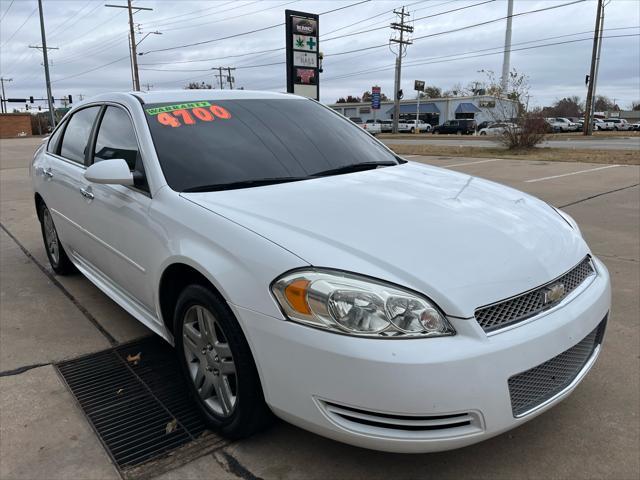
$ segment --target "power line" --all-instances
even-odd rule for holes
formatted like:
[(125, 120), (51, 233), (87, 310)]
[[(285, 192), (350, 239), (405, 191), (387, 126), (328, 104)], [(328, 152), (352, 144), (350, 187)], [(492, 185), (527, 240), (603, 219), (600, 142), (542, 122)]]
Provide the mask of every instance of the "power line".
[[(234, 10), (255, 4), (255, 3), (259, 3), (260, 0), (255, 0), (242, 5), (234, 5), (233, 7), (223, 10), (217, 10), (213, 13), (205, 15), (198, 15), (192, 18), (182, 19), (183, 20), (164, 22), (166, 21), (154, 22), (144, 25), (150, 28), (157, 28), (161, 27), (164, 29), (165, 26), (172, 25), (178, 23), (182, 23), (187, 22), (193, 20), (198, 20), (202, 18)], [(213, 7), (215, 8), (219, 8), (227, 3)], [(171, 21), (172, 20), (179, 17), (171, 17)], [(212, 8), (204, 9), (205, 10), (209, 10)], [(186, 16), (187, 14), (181, 15)]]
[[(418, 40), (444, 35), (482, 26), (500, 21), (505, 19), (509, 16), (502, 17), (457, 28), (412, 38), (414, 42)], [(533, 10), (518, 13), (513, 15), (513, 17), (525, 15), (563, 7), (587, 1), (588, 0), (576, 0), (571, 2)], [(362, 51), (380, 48), (389, 46), (387, 43), (345, 51), (325, 54), (324, 57), (343, 55)]]
[[(485, 0), (485, 1), (478, 3), (438, 13), (417, 18), (413, 19), (412, 22), (435, 17), (454, 12), (474, 7), (483, 5), (489, 3), (495, 2), (497, 0)], [(374, 28), (346, 34), (340, 35), (339, 36), (322, 39), (326, 44), (326, 42), (351, 36), (358, 35), (375, 31), (388, 28), (388, 24), (383, 26)]]
[[(214, 61), (232, 58), (238, 58), (240, 57), (285, 50), (285, 47), (280, 47), (276, 48), (254, 52), (250, 52), (241, 54), (230, 55), (206, 59), (194, 59), (190, 60), (149, 63), (143, 65), (164, 65), (180, 63), (194, 63), (208, 61)], [(323, 42), (337, 39), (381, 29), (384, 28), (388, 28), (388, 24), (383, 27), (377, 28), (370, 30), (352, 33), (325, 39), (323, 35), (326, 35), (348, 27), (342, 27), (331, 32), (321, 35), (321, 39)], [(433, 15), (422, 17), (420, 19), (430, 18), (435, 16), (439, 16), (444, 14), (457, 11), (495, 1), (496, 0), (488, 0), (483, 2), (476, 4), (438, 13)], [(390, 10), (384, 10), (386, 11), (364, 19), (351, 25), (352, 26), (358, 23), (387, 14)], [(453, 2), (451, 1), (441, 3), (427, 8), (435, 7)], [(409, 5), (419, 4), (429, 0), (422, 0)], [(326, 12), (322, 12), (320, 15), (339, 10), (335, 9)], [(358, 3), (350, 5), (355, 7)], [(348, 7), (340, 7), (344, 9)]]
[[(72, 15), (70, 16), (63, 17), (63, 20), (54, 27), (53, 27), (49, 33), (50, 38), (54, 36), (56, 32), (58, 32), (64, 25), (78, 17), (83, 10), (89, 5), (90, 5), (92, 0), (88, 0), (83, 6)], [(91, 11), (95, 11), (99, 5), (98, 6)]]
[(17, 29), (5, 42), (0, 48), (5, 47), (14, 37), (25, 25), (28, 22), (38, 9), (38, 7), (36, 7), (27, 17), (25, 20)]
[[(244, 32), (208, 40), (170, 47), (152, 50), (140, 54), (147, 54), (168, 51), (207, 44), (251, 34), (283, 26), (284, 22), (271, 25)], [(370, 0), (361, 0), (361, 1), (337, 8), (322, 12), (318, 15), (324, 15), (365, 3), (372, 1)]]
[[(425, 65), (435, 64), (468, 59), (500, 54), (504, 54), (504, 49), (498, 51), (475, 55), (468, 55), (474, 52), (466, 52), (450, 55), (450, 57), (460, 57), (458, 58), (448, 58), (432, 61), (424, 61), (408, 63), (404, 66), (408, 68)], [(393, 70), (394, 66), (377, 68), (359, 71), (333, 77), (324, 78), (323, 81), (328, 81), (342, 79), (369, 73), (375, 73), (384, 71)], [(583, 38), (581, 39), (570, 40), (514, 49), (510, 49), (511, 52), (530, 50), (534, 49), (567, 44), (588, 41), (592, 38)], [(640, 37), (640, 34), (626, 34), (622, 35), (611, 35), (602, 38), (615, 38)], [(442, 57), (433, 57), (436, 58), (444, 58)]]
[(55, 83), (72, 78), (74, 78), (100, 69), (113, 64), (129, 58), (129, 55), (122, 57), (102, 65), (93, 68), (85, 71), (74, 74), (64, 77), (53, 80), (51, 83)]
[(3, 20), (11, 8), (15, 0), (11, 0), (11, 1), (8, 7), (2, 15), (2, 17), (0, 17), (0, 23)]
[[(234, 0), (203, 9), (197, 10), (183, 14), (155, 19), (151, 18), (150, 21), (151, 23), (146, 26), (152, 25), (155, 27), (159, 26), (165, 20), (171, 20), (191, 15), (195, 13), (198, 13), (211, 10), (213, 9), (217, 9), (229, 4), (234, 3)], [(187, 19), (181, 21), (189, 21)], [(245, 5), (239, 7), (247, 6)]]
[(292, 0), (267, 8), (252, 12), (248, 12), (228, 17), (221, 18), (214, 21), (209, 21), (204, 23), (196, 24), (192, 24), (183, 26), (166, 29), (163, 28), (163, 31), (170, 31), (181, 30), (189, 28), (194, 28), (202, 26), (207, 26), (213, 23), (217, 24), (221, 22), (241, 17), (255, 13), (282, 7), (299, 1), (301, 0)]

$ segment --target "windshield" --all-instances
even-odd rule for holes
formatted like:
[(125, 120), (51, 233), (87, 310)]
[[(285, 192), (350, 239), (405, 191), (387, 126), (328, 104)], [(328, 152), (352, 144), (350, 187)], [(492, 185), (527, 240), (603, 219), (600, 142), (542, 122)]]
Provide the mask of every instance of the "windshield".
[(161, 167), (169, 186), (178, 192), (210, 185), (240, 184), (246, 182), (248, 186), (263, 184), (266, 179), (303, 179), (328, 171), (338, 171), (343, 167), (365, 163), (397, 164), (397, 158), (362, 129), (333, 111), (311, 100), (294, 98), (275, 99), (204, 100), (196, 102), (145, 104), (144, 109)]

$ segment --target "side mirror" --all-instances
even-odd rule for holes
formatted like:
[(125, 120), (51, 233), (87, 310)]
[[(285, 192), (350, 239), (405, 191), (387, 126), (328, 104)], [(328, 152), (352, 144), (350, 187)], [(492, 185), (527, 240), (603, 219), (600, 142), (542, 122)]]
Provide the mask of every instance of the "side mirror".
[(129, 186), (134, 185), (134, 179), (127, 163), (124, 159), (111, 159), (99, 161), (87, 168), (84, 174), (85, 179), (93, 183), (104, 184), (109, 184)]

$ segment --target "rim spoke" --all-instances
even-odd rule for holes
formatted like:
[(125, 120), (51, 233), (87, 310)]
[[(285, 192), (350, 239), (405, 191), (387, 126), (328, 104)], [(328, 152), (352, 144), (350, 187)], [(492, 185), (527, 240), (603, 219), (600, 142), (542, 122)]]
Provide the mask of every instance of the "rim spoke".
[(199, 357), (201, 355), (202, 345), (202, 338), (199, 332), (194, 329), (192, 324), (185, 323), (183, 329), (183, 334), (184, 344), (187, 349)]
[(229, 345), (226, 343), (220, 343), (218, 342), (214, 344), (214, 347), (216, 351), (221, 358), (232, 358), (232, 354)]
[(197, 369), (193, 380), (195, 385), (197, 389), (200, 389), (205, 379), (205, 372), (203, 367), (201, 363), (199, 362), (198, 361)]
[(228, 382), (225, 377), (218, 376), (214, 382), (214, 386), (220, 407), (225, 415), (228, 415), (231, 410), (232, 406), (231, 391)]
[(213, 376), (207, 372), (207, 373), (202, 372), (205, 374), (203, 376), (204, 381), (201, 387), (198, 389), (200, 397), (204, 400), (208, 399), (211, 395), (215, 384), (212, 378)]

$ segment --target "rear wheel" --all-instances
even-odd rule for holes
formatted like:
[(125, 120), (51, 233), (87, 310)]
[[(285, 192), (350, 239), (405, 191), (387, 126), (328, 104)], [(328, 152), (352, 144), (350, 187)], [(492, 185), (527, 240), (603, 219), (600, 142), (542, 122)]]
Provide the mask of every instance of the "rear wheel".
[(272, 415), (265, 402), (256, 367), (247, 342), (237, 321), (224, 302), (209, 289), (201, 285), (190, 285), (184, 289), (178, 300), (174, 316), (175, 343), (182, 370), (189, 386), (189, 390), (206, 422), (225, 436), (232, 438), (245, 438), (262, 429), (272, 421)]
[(486, 136), (487, 134), (487, 132), (485, 131), (481, 131), (480, 133), (481, 137), (482, 135)]
[(60, 275), (67, 275), (75, 272), (76, 270), (74, 266), (68, 257), (59, 239), (50, 211), (43, 202), (39, 209), (39, 216), (41, 225), (41, 229), (46, 252), (49, 262), (54, 272)]

